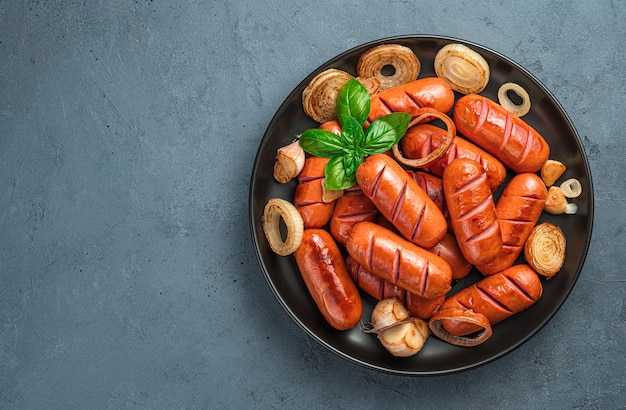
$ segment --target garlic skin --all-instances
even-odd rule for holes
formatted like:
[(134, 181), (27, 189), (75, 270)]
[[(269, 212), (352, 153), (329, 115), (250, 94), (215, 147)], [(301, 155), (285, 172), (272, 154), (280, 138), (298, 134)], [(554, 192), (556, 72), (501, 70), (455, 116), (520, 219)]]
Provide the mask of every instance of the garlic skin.
[(372, 312), (371, 318), (372, 332), (377, 332), (382, 329), (393, 325), (408, 318), (409, 316), (409, 312), (397, 298), (387, 298), (378, 302)]
[(412, 318), (409, 320), (398, 323), (381, 331), (377, 336), (383, 346), (393, 355), (397, 357), (407, 357), (417, 354), (422, 348), (426, 340), (430, 334), (430, 330), (427, 323), (423, 320), (418, 318)]
[(297, 140), (286, 146), (282, 147), (277, 150), (276, 161), (274, 165), (274, 170), (273, 175), (276, 180), (281, 183), (287, 183), (297, 176), (303, 169), (305, 162), (305, 153), (300, 145), (298, 140)]

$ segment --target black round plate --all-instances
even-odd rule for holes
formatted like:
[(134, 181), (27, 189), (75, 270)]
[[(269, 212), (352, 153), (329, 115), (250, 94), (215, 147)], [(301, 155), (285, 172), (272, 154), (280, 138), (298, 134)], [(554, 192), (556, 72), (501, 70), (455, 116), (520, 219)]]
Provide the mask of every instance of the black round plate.
[[(252, 171), (249, 199), (249, 214), (253, 241), (262, 270), (271, 288), (282, 305), (293, 319), (315, 340), (342, 357), (369, 368), (392, 373), (411, 375), (428, 375), (448, 373), (470, 368), (487, 363), (508, 353), (536, 334), (555, 314), (567, 297), (575, 284), (582, 269), (590, 241), (593, 221), (593, 190), (589, 165), (579, 137), (571, 121), (552, 93), (530, 73), (515, 62), (500, 54), (482, 46), (458, 39), (439, 36), (401, 36), (382, 39), (361, 45), (339, 55), (322, 65), (301, 82), (284, 101), (271, 121), (261, 141)], [(436, 52), (450, 42), (465, 44), (477, 51), (488, 61), (491, 71), (490, 82), (481, 94), (497, 101), (497, 90), (504, 82), (514, 82), (523, 86), (531, 96), (532, 110), (522, 118), (545, 137), (551, 147), (551, 158), (562, 161), (568, 168), (562, 179), (575, 177), (582, 183), (583, 195), (573, 200), (578, 206), (578, 214), (553, 216), (544, 213), (541, 220), (551, 222), (561, 227), (567, 239), (566, 259), (562, 270), (550, 280), (543, 280), (544, 290), (542, 297), (533, 307), (493, 326), (493, 337), (481, 345), (470, 348), (456, 347), (431, 336), (418, 354), (408, 358), (395, 358), (381, 346), (375, 335), (362, 332), (358, 327), (348, 331), (336, 331), (325, 322), (308, 292), (300, 275), (293, 256), (281, 257), (271, 251), (264, 235), (261, 222), (264, 207), (269, 198), (278, 197), (292, 201), (296, 183), (280, 184), (274, 180), (272, 174), (277, 149), (293, 141), (294, 137), (306, 129), (319, 126), (304, 114), (301, 101), (302, 91), (315, 75), (329, 68), (338, 68), (355, 75), (357, 61), (361, 53), (374, 46), (387, 43), (401, 44), (411, 48), (421, 61), (420, 78), (435, 76), (433, 62)], [(363, 321), (367, 323), (376, 300), (363, 293), (364, 311)], [(480, 278), (479, 272), (474, 272), (453, 287), (451, 294)]]

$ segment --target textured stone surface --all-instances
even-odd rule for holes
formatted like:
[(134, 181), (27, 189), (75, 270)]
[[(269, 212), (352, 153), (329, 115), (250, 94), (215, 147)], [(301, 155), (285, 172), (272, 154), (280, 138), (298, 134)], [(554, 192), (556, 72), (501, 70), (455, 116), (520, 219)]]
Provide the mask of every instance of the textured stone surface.
[[(623, 242), (626, 238), (624, 158), (626, 2), (571, 0), (511, 2), (439, 2), (233, 1), (28, 1), (0, 0), (0, 361), (0, 408), (76, 408), (409, 408), (413, 407), (614, 409), (626, 407), (626, 316)], [(252, 163), (264, 129), (285, 97), (308, 73), (337, 54), (364, 42), (400, 34), (444, 34), (479, 43), (503, 53), (527, 68), (553, 92), (572, 119), (584, 143), (594, 177), (596, 219), (588, 258), (578, 283), (557, 315), (531, 340), (507, 356), (480, 368), (449, 376), (410, 378), (382, 374), (348, 363), (311, 340), (286, 314), (268, 287), (254, 255), (248, 223), (248, 190)]]

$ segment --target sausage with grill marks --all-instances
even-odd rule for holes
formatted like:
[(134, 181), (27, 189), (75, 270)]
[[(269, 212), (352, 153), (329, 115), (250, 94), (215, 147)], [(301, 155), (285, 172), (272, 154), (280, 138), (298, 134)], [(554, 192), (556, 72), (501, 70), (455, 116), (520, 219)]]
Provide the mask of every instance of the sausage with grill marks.
[(364, 268), (385, 280), (419, 296), (428, 299), (434, 299), (446, 294), (451, 289), (452, 273), (450, 265), (442, 258), (414, 244), (385, 228), (370, 222), (359, 222), (353, 227), (346, 244), (346, 248), (349, 255)]

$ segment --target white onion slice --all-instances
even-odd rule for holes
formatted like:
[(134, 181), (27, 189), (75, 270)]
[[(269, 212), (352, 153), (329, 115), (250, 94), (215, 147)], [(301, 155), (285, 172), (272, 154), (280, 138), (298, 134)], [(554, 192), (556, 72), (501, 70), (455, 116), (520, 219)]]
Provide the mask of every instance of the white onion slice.
[(452, 89), (464, 94), (477, 93), (481, 92), (489, 82), (490, 72), (489, 66), (486, 60), (477, 52), (462, 44), (452, 43), (441, 48), (436, 54), (434, 62), (434, 66), (437, 76), (447, 83)]
[[(525, 89), (518, 84), (510, 82), (501, 85), (498, 91), (498, 98), (500, 105), (513, 114), (519, 117), (526, 115), (530, 111), (531, 105), (530, 98)], [(511, 91), (518, 95), (522, 100), (521, 104), (515, 104), (509, 97), (507, 93)]]
[(582, 194), (582, 187), (581, 182), (574, 178), (570, 178), (562, 183), (560, 186), (562, 192), (565, 197), (570, 198), (576, 198)]

